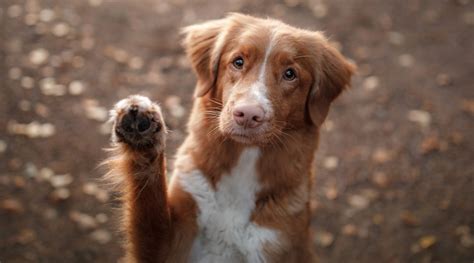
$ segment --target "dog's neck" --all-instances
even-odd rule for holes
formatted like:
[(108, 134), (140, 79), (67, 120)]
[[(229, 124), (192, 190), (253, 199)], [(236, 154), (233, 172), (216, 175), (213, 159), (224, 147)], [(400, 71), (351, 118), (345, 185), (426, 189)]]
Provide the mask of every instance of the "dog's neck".
[(279, 188), (283, 186), (291, 187), (293, 185), (298, 185), (310, 176), (314, 153), (317, 147), (318, 141), (318, 129), (298, 130), (288, 130), (284, 131), (289, 135), (282, 138), (275, 144), (267, 144), (258, 146), (244, 145), (222, 135), (216, 128), (216, 120), (211, 119), (205, 114), (206, 107), (202, 100), (198, 99), (194, 104), (189, 123), (189, 135), (180, 150), (180, 154), (186, 153), (190, 155), (193, 160), (194, 166), (203, 172), (205, 175), (214, 186), (218, 183), (222, 175), (229, 172), (237, 163), (242, 152), (246, 149), (252, 147), (258, 147), (260, 153), (257, 167), (260, 181), (263, 185), (272, 185)]

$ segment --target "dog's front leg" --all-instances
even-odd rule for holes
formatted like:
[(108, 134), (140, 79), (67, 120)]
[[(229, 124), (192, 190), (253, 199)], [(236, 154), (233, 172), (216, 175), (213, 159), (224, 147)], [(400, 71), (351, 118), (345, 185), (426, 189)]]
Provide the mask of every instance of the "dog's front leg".
[(112, 111), (113, 130), (112, 132), (113, 156), (109, 159), (108, 163), (111, 170), (110, 175), (121, 181), (120, 187), (123, 191), (125, 215), (125, 228), (128, 242), (127, 253), (127, 262), (165, 262), (168, 257), (173, 232), (169, 206), (167, 199), (164, 150), (166, 130), (160, 108), (146, 97), (138, 96), (132, 96), (117, 103)]

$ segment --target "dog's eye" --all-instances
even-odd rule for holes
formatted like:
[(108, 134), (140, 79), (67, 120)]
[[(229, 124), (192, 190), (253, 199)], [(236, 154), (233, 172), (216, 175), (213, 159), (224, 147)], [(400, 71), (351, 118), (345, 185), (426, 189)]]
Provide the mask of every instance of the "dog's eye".
[(234, 59), (232, 63), (235, 68), (238, 69), (242, 69), (244, 65), (244, 61), (242, 57), (238, 57)]
[(283, 74), (283, 78), (288, 81), (291, 81), (295, 79), (296, 78), (296, 74), (294, 69), (290, 68), (288, 68), (288, 70), (287, 68)]

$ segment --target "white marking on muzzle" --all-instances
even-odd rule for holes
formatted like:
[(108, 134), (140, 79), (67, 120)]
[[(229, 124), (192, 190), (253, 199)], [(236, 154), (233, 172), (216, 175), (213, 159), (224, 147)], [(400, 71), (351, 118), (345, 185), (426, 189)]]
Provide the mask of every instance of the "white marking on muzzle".
[(263, 109), (265, 113), (265, 118), (269, 117), (273, 115), (273, 108), (270, 101), (268, 97), (268, 88), (265, 82), (267, 73), (266, 69), (269, 56), (274, 46), (275, 38), (275, 34), (273, 30), (271, 33), (270, 40), (267, 47), (266, 47), (264, 59), (260, 67), (259, 73), (257, 81), (252, 84), (250, 88), (250, 98), (256, 101)]

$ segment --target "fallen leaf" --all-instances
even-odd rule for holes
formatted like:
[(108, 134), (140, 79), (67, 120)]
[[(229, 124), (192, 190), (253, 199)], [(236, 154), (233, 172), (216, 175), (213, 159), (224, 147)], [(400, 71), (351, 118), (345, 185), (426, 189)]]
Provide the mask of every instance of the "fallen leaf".
[(353, 236), (357, 235), (358, 231), (357, 227), (353, 224), (348, 224), (343, 226), (342, 231), (343, 234), (349, 236)]
[(33, 26), (38, 23), (39, 18), (37, 14), (33, 13), (29, 13), (25, 15), (24, 19), (24, 23), (28, 26)]
[(403, 44), (405, 39), (404, 40), (404, 36), (401, 33), (393, 31), (391, 32), (389, 32), (388, 37), (390, 43), (394, 45), (398, 45), (398, 46)]
[(435, 151), (439, 151), (440, 149), (440, 141), (437, 135), (433, 135), (429, 136), (424, 139), (419, 147), (421, 155), (422, 154), (427, 154)]
[(382, 188), (386, 188), (389, 184), (388, 176), (383, 172), (377, 171), (379, 172), (376, 172), (372, 175), (371, 180), (374, 184)]
[(106, 230), (102, 229), (98, 229), (91, 233), (90, 236), (92, 239), (101, 244), (106, 244), (110, 241), (112, 237), (110, 233)]
[(66, 94), (66, 88), (65, 86), (61, 84), (57, 84), (54, 78), (49, 77), (42, 79), (39, 83), (40, 89), (43, 94), (47, 96), (62, 96)]
[(44, 118), (49, 116), (50, 112), (49, 108), (45, 105), (41, 103), (37, 103), (34, 108), (35, 109), (35, 113)]
[(459, 132), (455, 131), (453, 131), (450, 135), (449, 137), (450, 141), (451, 142), (456, 145), (457, 145), (461, 144), (464, 140), (464, 136)]
[(408, 120), (415, 122), (419, 124), (423, 127), (427, 127), (430, 125), (431, 121), (431, 116), (428, 112), (420, 110), (410, 110), (408, 113)]
[(471, 235), (463, 235), (460, 240), (461, 245), (467, 248), (474, 247), (474, 237)]
[(474, 100), (463, 100), (462, 103), (462, 110), (474, 116)]
[(15, 121), (10, 121), (7, 126), (7, 131), (8, 129), (9, 133), (19, 135), (23, 135), (27, 136), (31, 138), (44, 138), (49, 137), (55, 134), (55, 126), (49, 123), (46, 123), (42, 124), (35, 121), (32, 122), (28, 124), (22, 124), (18, 123)]
[(309, 8), (310, 8), (313, 14), (316, 18), (322, 18), (326, 16), (328, 12), (328, 8), (326, 4), (322, 1), (316, 1), (310, 4), (309, 3)]
[(52, 29), (52, 33), (57, 37), (63, 37), (67, 35), (70, 31), (70, 28), (68, 24), (61, 22), (56, 24), (55, 24)]
[(17, 67), (14, 67), (9, 69), (8, 74), (9, 78), (15, 80), (20, 79), (22, 75), (22, 71), (21, 69)]
[(58, 217), (58, 213), (56, 209), (52, 208), (46, 208), (43, 212), (42, 214), (45, 219), (52, 220), (57, 218)]
[(470, 25), (474, 25), (474, 12), (470, 11), (471, 12), (467, 12), (463, 14), (462, 18), (465, 24)]
[(38, 48), (40, 49), (36, 49), (30, 52), (29, 57), (30, 62), (35, 65), (40, 65), (45, 64), (49, 56), (49, 52), (46, 49), (42, 48)]
[(51, 179), (55, 174), (53, 170), (47, 167), (45, 167), (40, 169), (38, 177), (37, 176), (38, 181), (50, 181)]
[(137, 56), (135, 56), (129, 59), (131, 60), (128, 61), (128, 65), (131, 69), (135, 70), (139, 70), (143, 67), (144, 63), (143, 59)]
[(29, 178), (36, 178), (38, 174), (38, 170), (35, 164), (31, 163), (32, 162), (28, 162), (25, 164), (25, 168), (24, 171), (25, 175)]
[(100, 213), (96, 215), (95, 218), (97, 222), (102, 224), (107, 222), (108, 220), (108, 216), (104, 213)]
[(5, 141), (1, 140), (0, 141), (0, 154), (4, 153), (6, 151), (7, 147), (7, 143)]
[(49, 181), (54, 188), (61, 188), (66, 186), (72, 183), (73, 181), (73, 177), (69, 174), (65, 174), (63, 175), (55, 175), (51, 177)]
[(14, 176), (13, 179), (13, 183), (16, 188), (21, 189), (25, 188), (26, 184), (26, 181), (24, 177), (22, 176)]
[(57, 202), (63, 201), (69, 199), (69, 198), (71, 195), (70, 190), (66, 188), (58, 188), (51, 193), (50, 197), (52, 201)]
[(13, 6), (9, 6), (7, 10), (7, 15), (11, 18), (15, 18), (19, 17), (22, 13), (23, 12), (23, 8), (19, 5), (11, 5)]
[(52, 21), (55, 17), (55, 14), (53, 10), (49, 9), (42, 9), (39, 14), (39, 19), (43, 22), (48, 22)]
[(320, 203), (315, 199), (314, 198), (310, 200), (310, 209), (312, 213), (315, 213), (318, 208), (320, 207)]
[(370, 203), (370, 200), (364, 196), (355, 194), (356, 195), (353, 195), (349, 196), (348, 201), (349, 204), (353, 207), (357, 209), (364, 209), (368, 207)]
[(89, 182), (87, 183), (85, 183), (82, 188), (83, 192), (88, 195), (95, 195), (99, 189), (97, 185), (97, 184)]
[(94, 195), (97, 200), (103, 203), (107, 202), (110, 198), (110, 196), (108, 192), (104, 190), (100, 189), (94, 194), (96, 195)]
[(3, 200), (0, 203), (0, 208), (5, 211), (9, 213), (16, 214), (20, 214), (24, 212), (24, 208), (20, 201), (16, 199), (8, 198)]
[(69, 218), (80, 227), (84, 229), (90, 229), (95, 228), (97, 227), (97, 223), (94, 217), (84, 213), (82, 213), (78, 211), (71, 211), (69, 214)]
[(328, 200), (333, 200), (337, 198), (338, 196), (338, 191), (337, 187), (334, 186), (330, 186), (325, 189), (325, 195)]
[(374, 216), (373, 214), (372, 221), (373, 223), (377, 225), (381, 225), (384, 221), (384, 219), (385, 219), (383, 214), (375, 214)]
[(85, 114), (87, 118), (101, 122), (104, 122), (108, 117), (108, 112), (106, 108), (99, 105), (98, 101), (90, 99), (83, 101), (83, 108), (85, 112)]
[(452, 84), (452, 80), (450, 76), (449, 75), (444, 73), (441, 73), (436, 76), (436, 81), (439, 86), (443, 87), (448, 86)]
[(408, 54), (404, 54), (399, 57), (399, 64), (404, 67), (412, 67), (415, 61), (415, 60), (412, 55)]
[(375, 76), (370, 76), (365, 79), (362, 85), (366, 90), (371, 91), (377, 88), (378, 88), (379, 84), (379, 78)]
[(88, 1), (91, 6), (93, 7), (97, 7), (101, 5), (103, 1), (104, 0), (90, 0)]
[(315, 243), (321, 246), (322, 247), (328, 247), (332, 244), (334, 240), (334, 236), (332, 233), (325, 231), (319, 231), (321, 232), (317, 232), (314, 236)]
[(181, 98), (180, 98), (177, 96), (169, 96), (165, 101), (165, 105), (173, 117), (180, 118), (181, 118), (186, 114), (185, 109), (181, 104)]
[(432, 246), (437, 242), (437, 238), (433, 235), (428, 235), (421, 237), (419, 240), (419, 244), (422, 249), (426, 249), (431, 247)]
[(470, 227), (467, 225), (461, 225), (457, 227), (456, 227), (455, 231), (456, 235), (466, 235), (470, 234)]
[(85, 89), (85, 86), (83, 82), (76, 80), (70, 83), (68, 87), (69, 93), (72, 95), (79, 95), (83, 93)]
[(15, 237), (15, 241), (19, 243), (24, 245), (30, 243), (35, 240), (37, 236), (35, 231), (31, 229), (22, 229), (19, 234)]
[(23, 88), (28, 89), (32, 89), (34, 86), (34, 79), (30, 77), (26, 76), (23, 76), (21, 79), (20, 83)]
[(339, 159), (335, 156), (328, 156), (324, 158), (323, 163), (324, 168), (326, 168), (328, 170), (333, 170), (337, 168), (338, 167)]
[(400, 215), (400, 217), (403, 223), (408, 226), (415, 227), (413, 226), (418, 226), (420, 225), (420, 221), (412, 212), (408, 211), (403, 211)]
[(387, 150), (383, 148), (378, 148), (373, 152), (372, 156), (372, 160), (377, 163), (381, 164), (385, 163), (389, 161), (393, 158), (392, 155), (392, 153)]

